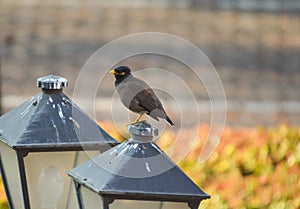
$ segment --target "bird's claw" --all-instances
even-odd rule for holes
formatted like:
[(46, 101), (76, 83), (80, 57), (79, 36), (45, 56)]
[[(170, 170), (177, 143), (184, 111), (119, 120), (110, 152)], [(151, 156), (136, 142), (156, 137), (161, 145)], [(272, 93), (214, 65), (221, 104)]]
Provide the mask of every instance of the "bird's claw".
[(132, 125), (134, 125), (138, 123), (147, 123), (147, 121), (145, 120), (141, 120), (143, 121), (134, 121), (127, 124), (127, 126)]
[(138, 121), (135, 121), (128, 123), (127, 126), (132, 125), (136, 125), (134, 124), (138, 123)]

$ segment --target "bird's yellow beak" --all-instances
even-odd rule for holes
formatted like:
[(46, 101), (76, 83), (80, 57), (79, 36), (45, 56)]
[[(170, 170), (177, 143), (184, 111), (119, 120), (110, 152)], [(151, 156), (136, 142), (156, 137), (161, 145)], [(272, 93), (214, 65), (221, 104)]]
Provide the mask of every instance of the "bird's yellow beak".
[(121, 75), (121, 76), (125, 75), (125, 72), (120, 72), (120, 73), (116, 71), (113, 69), (109, 71), (110, 74)]
[(111, 74), (116, 74), (116, 71), (113, 69), (108, 72)]

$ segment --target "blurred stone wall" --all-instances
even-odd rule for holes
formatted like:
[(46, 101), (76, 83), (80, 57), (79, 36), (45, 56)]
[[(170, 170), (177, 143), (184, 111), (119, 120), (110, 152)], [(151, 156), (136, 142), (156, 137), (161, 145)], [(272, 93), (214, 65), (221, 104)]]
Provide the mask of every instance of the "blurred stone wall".
[[(57, 74), (68, 78), (70, 85), (66, 92), (71, 95), (77, 77), (86, 60), (98, 49), (105, 44), (122, 36), (134, 33), (150, 31), (161, 32), (173, 34), (188, 40), (197, 45), (210, 59), (220, 76), (223, 83), (228, 103), (227, 124), (244, 124), (248, 125), (288, 123), (295, 124), (300, 124), (300, 35), (299, 12), (254, 12), (234, 10), (199, 9), (184, 7), (171, 7), (153, 2), (147, 6), (135, 4), (135, 6), (110, 4), (97, 4), (92, 1), (72, 3), (72, 1), (26, 1), (20, 3), (16, 1), (0, 1), (1, 61), (3, 103), (5, 112), (16, 106), (25, 98), (39, 92), (35, 85), (35, 78), (49, 74)], [(154, 56), (146, 58), (142, 61), (134, 58), (127, 62), (135, 69), (140, 69), (148, 67), (157, 67), (174, 70), (172, 63)], [(205, 90), (191, 87), (199, 101), (209, 99)], [(108, 79), (102, 90), (107, 98), (112, 95), (112, 79)], [(192, 81), (194, 77), (179, 69), (178, 73)], [(162, 81), (167, 83), (172, 81)]]

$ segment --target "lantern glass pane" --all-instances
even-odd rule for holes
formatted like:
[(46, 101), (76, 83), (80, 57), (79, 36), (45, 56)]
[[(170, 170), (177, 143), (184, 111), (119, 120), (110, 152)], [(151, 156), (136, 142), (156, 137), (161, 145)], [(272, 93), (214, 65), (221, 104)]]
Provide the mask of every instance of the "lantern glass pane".
[(22, 190), (20, 178), (17, 157), (15, 150), (12, 149), (2, 142), (0, 142), (0, 147), (1, 159), (3, 168), (1, 168), (5, 173), (6, 178), (10, 194), (14, 208), (19, 209), (24, 208)]
[(190, 209), (190, 206), (189, 208), (188, 203), (180, 202), (164, 202), (161, 209)]
[(110, 209), (126, 208), (135, 209), (142, 209), (140, 208), (147, 209), (160, 209), (162, 203), (157, 201), (148, 201), (130, 200), (115, 200), (114, 202), (110, 204)]
[(103, 209), (103, 206), (101, 196), (98, 195), (98, 194), (83, 186), (80, 188), (82, 200), (84, 209)]
[(151, 201), (131, 200), (116, 200), (111, 204), (110, 205), (110, 209), (128, 208), (133, 209), (142, 209), (140, 208), (147, 209), (190, 209), (187, 203), (177, 202), (169, 202)]
[(59, 209), (69, 209), (78, 207), (73, 185), (70, 178), (66, 175), (66, 171), (71, 169), (81, 163), (89, 159), (89, 157), (93, 157), (99, 154), (99, 151), (90, 151), (88, 157), (83, 151), (73, 152), (69, 152), (37, 152), (29, 153), (24, 159), (30, 201), (32, 209), (48, 209), (52, 208)]

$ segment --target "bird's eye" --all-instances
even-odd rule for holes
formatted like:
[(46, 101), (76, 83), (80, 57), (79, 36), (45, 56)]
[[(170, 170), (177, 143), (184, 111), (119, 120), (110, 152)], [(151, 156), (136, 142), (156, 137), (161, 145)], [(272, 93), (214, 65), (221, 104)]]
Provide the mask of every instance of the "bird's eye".
[(121, 75), (125, 75), (125, 72), (119, 72), (116, 74)]

